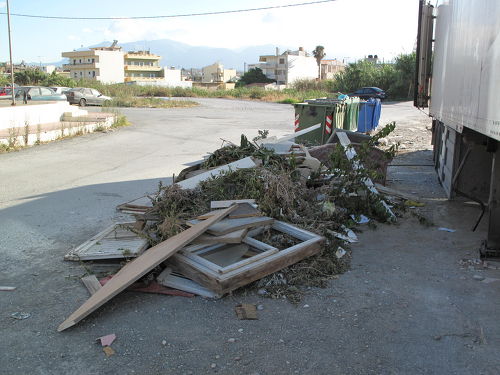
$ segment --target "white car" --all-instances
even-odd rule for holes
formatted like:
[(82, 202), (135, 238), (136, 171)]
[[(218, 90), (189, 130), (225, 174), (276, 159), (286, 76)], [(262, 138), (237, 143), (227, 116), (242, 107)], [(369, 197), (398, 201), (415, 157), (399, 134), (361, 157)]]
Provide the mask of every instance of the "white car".
[(49, 87), (53, 90), (58, 94), (61, 94), (65, 91), (67, 91), (71, 89), (68, 87)]

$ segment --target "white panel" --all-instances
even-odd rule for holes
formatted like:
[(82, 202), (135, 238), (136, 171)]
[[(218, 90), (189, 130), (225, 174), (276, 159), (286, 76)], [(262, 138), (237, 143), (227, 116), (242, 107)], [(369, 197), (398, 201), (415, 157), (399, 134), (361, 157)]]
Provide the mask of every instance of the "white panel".
[(500, 0), (448, 0), (441, 1), (437, 8), (435, 43), (430, 113), (435, 118), (461, 132), (463, 125), (500, 141)]

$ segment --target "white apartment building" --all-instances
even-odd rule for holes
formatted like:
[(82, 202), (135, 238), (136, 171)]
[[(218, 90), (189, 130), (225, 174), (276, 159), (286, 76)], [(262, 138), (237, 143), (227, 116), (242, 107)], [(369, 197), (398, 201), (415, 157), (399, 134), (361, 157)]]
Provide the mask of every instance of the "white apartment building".
[(286, 85), (293, 84), (294, 81), (302, 79), (313, 79), (318, 78), (318, 66), (315, 58), (304, 50), (302, 46), (296, 51), (286, 51), (280, 55), (278, 47), (275, 55), (264, 55), (259, 57), (259, 64), (249, 64), (249, 69), (257, 67), (261, 69), (266, 76), (271, 79), (276, 80), (277, 85)]
[(213, 64), (208, 66), (207, 66), (202, 69), (202, 83), (215, 83), (219, 82), (221, 83), (225, 83), (232, 80), (236, 77), (236, 69), (224, 69), (223, 65), (217, 62)]
[(124, 82), (124, 54), (121, 48), (114, 43), (111, 47), (98, 47), (87, 50), (81, 51), (63, 52), (61, 56), (69, 59), (69, 63), (63, 65), (63, 70), (69, 70), (71, 78), (78, 79), (90, 79), (97, 80), (104, 83), (120, 83)]

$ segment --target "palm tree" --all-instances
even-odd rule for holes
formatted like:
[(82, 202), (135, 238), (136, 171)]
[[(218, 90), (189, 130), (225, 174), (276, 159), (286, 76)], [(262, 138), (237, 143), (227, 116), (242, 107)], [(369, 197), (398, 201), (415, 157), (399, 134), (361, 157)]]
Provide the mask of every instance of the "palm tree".
[(313, 51), (313, 55), (317, 62), (318, 68), (318, 79), (321, 80), (321, 61), (325, 56), (324, 47), (320, 45), (318, 45)]

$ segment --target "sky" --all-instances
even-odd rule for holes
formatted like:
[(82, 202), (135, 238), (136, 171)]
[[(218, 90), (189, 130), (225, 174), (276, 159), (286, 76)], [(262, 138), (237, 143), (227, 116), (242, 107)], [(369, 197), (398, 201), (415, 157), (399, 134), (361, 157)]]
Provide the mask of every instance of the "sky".
[[(310, 52), (318, 45), (324, 46), (328, 58), (338, 58), (352, 61), (374, 53), (387, 61), (402, 53), (412, 52), (415, 44), (417, 25), (418, 0), (337, 0), (332, 2), (296, 7), (228, 14), (144, 20), (65, 20), (28, 18), (11, 16), (13, 61), (39, 62), (44, 63), (60, 61), (62, 52), (97, 44), (104, 41), (130, 42), (144, 40), (169, 39), (195, 46), (221, 47), (235, 49), (244, 47), (268, 44), (286, 46), (297, 49), (300, 45)], [(51, 16), (96, 17), (123, 17), (169, 15), (234, 10), (308, 2), (313, 0), (218, 0), (214, 1), (198, 0), (86, 0), (77, 2), (57, 0), (9, 0), (11, 13)], [(5, 14), (0, 14), (0, 61), (8, 61), (7, 18)], [(0, 12), (6, 13), (6, 2), (0, 0)], [(168, 56), (163, 56), (163, 61), (168, 65)]]

